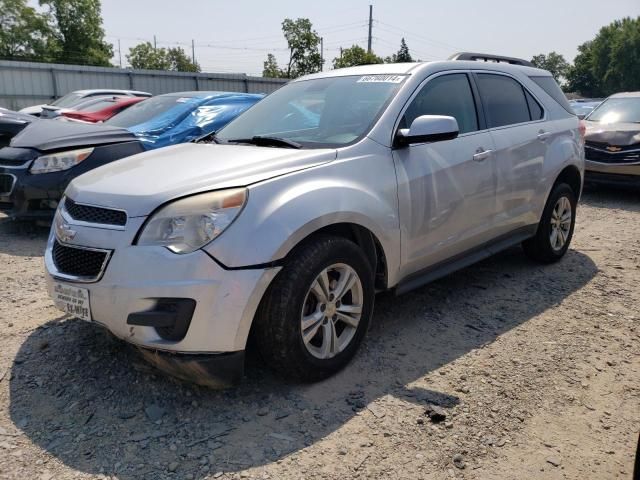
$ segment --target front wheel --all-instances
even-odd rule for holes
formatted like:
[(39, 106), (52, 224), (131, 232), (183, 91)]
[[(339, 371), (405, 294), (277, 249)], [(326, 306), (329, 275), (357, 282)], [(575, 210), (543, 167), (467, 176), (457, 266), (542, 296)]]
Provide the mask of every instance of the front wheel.
[(324, 236), (302, 246), (287, 259), (284, 266), (263, 298), (255, 321), (254, 338), (261, 355), (276, 372), (289, 379), (309, 381), (322, 379), (343, 368), (352, 358), (366, 333), (372, 313), (374, 300), (374, 286), (372, 268), (361, 249), (351, 241), (340, 237)]
[(555, 186), (549, 197), (546, 205), (535, 236), (523, 242), (523, 249), (530, 258), (543, 263), (552, 263), (561, 259), (569, 248), (573, 233), (575, 224), (577, 201), (576, 195), (569, 185), (562, 183)]

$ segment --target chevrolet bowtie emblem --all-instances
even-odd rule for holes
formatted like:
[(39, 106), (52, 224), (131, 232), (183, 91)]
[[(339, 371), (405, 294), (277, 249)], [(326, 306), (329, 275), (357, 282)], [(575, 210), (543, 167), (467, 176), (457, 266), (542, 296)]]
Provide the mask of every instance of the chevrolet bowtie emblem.
[(63, 242), (63, 243), (68, 242), (73, 240), (76, 235), (76, 231), (71, 229), (69, 225), (64, 223), (57, 226), (57, 233), (59, 240)]
[(618, 152), (622, 150), (622, 148), (621, 147), (613, 146), (607, 146), (606, 149), (607, 151), (612, 152)]

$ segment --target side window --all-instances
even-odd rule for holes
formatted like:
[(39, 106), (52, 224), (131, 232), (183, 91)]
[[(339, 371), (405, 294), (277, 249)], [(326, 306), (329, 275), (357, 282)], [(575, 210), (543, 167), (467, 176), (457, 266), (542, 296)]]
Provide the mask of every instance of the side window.
[(478, 130), (478, 119), (473, 94), (466, 74), (449, 74), (440, 76), (428, 81), (409, 106), (406, 111), (400, 123), (400, 128), (409, 128), (414, 119), (423, 115), (444, 115), (456, 118), (461, 134)]
[(477, 74), (478, 82), (478, 87), (483, 103), (487, 117), (487, 121), (490, 128), (526, 122), (530, 121), (529, 109), (523, 88), (518, 82), (511, 78), (503, 75), (485, 74)]
[(542, 119), (544, 115), (544, 111), (540, 105), (533, 97), (529, 92), (525, 90), (525, 94), (529, 108), (531, 120), (538, 120)]

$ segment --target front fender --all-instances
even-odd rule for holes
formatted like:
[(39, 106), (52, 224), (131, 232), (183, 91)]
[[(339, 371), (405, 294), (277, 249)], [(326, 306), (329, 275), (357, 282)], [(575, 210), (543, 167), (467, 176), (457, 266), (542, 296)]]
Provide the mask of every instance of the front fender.
[(349, 223), (361, 226), (372, 232), (383, 248), (387, 261), (389, 281), (394, 279), (400, 257), (400, 235), (397, 202), (397, 188), (394, 166), (387, 149), (383, 149), (383, 154), (371, 154), (334, 162), (276, 178), (250, 187), (247, 205), (236, 221), (217, 239), (205, 248), (207, 252), (226, 267), (233, 268), (267, 264), (282, 259), (305, 238), (321, 228), (338, 223)]

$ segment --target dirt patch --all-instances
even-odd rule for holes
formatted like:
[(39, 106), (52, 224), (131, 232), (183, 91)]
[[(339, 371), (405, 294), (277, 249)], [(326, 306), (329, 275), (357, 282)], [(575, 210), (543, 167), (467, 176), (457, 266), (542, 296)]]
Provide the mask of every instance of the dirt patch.
[(640, 419), (640, 194), (613, 190), (588, 191), (581, 203), (573, 246), (561, 263), (543, 267), (530, 262), (515, 248), (404, 296), (381, 295), (377, 300), (373, 326), (360, 354), (345, 371), (327, 381), (312, 385), (288, 385), (253, 362), (241, 387), (219, 393), (169, 379), (148, 366), (133, 350), (92, 325), (65, 317), (53, 307), (44, 290), (42, 253), (46, 240), (45, 231), (25, 232), (8, 223), (0, 226), (0, 478), (69, 479), (73, 478), (162, 479), (246, 478), (296, 479), (305, 478), (347, 479), (352, 478), (578, 479), (631, 478)]

